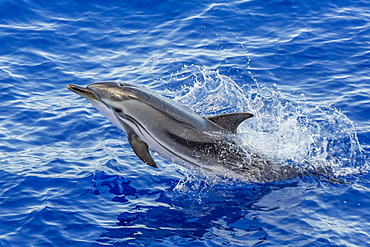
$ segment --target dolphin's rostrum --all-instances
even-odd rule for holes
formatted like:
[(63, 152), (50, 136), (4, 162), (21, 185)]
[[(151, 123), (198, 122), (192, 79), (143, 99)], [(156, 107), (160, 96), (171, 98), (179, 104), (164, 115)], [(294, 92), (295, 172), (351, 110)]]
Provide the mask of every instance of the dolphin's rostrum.
[(293, 167), (274, 164), (270, 163), (257, 154), (252, 154), (238, 143), (235, 134), (240, 123), (254, 115), (247, 113), (232, 113), (208, 117), (204, 117), (177, 103), (150, 90), (127, 84), (112, 82), (92, 83), (85, 88), (70, 83), (67, 88), (89, 100), (96, 108), (116, 126), (127, 133), (128, 140), (136, 155), (144, 162), (153, 167), (158, 167), (150, 154), (149, 148), (157, 152), (163, 156), (178, 163), (195, 165), (217, 173), (223, 176), (229, 176), (248, 181), (265, 182), (288, 179), (297, 176), (297, 172)]

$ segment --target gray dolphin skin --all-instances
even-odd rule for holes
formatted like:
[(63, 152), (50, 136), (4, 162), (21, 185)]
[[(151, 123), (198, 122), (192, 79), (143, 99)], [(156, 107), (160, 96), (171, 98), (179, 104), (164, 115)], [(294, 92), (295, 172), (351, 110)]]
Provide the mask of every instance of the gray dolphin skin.
[(152, 167), (158, 167), (150, 154), (149, 148), (175, 163), (194, 165), (223, 176), (254, 182), (268, 182), (288, 179), (298, 176), (297, 172), (292, 166), (273, 164), (257, 154), (253, 154), (240, 145), (236, 137), (237, 127), (246, 119), (253, 117), (251, 113), (233, 113), (208, 117), (204, 117), (177, 103), (148, 89), (122, 83), (112, 82), (101, 82), (91, 84), (86, 87), (81, 87), (70, 83), (67, 88), (85, 98), (118, 128), (126, 132), (130, 144), (136, 155), (144, 162)]

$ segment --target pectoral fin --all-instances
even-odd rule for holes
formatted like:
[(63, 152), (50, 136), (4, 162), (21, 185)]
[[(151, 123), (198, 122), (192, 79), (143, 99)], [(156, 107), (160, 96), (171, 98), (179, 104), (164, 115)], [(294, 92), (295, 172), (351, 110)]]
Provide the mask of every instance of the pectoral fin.
[(145, 163), (152, 167), (157, 168), (157, 166), (150, 154), (148, 148), (148, 146), (145, 142), (141, 140), (139, 136), (138, 136), (134, 133), (130, 133), (128, 136), (128, 140), (132, 148), (137, 156)]
[(236, 133), (237, 127), (245, 120), (251, 117), (253, 117), (253, 114), (247, 113), (232, 113), (228, 114), (224, 114), (215, 116), (207, 117), (205, 118), (210, 121), (231, 132)]

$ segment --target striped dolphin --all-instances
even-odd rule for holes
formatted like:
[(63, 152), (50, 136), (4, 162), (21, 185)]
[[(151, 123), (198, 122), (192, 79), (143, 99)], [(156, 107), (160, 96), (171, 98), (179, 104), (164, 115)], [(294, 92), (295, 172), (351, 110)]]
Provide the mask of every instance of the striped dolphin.
[(126, 132), (130, 145), (137, 156), (144, 162), (152, 167), (158, 167), (150, 153), (149, 148), (157, 152), (166, 158), (181, 164), (192, 164), (221, 175), (249, 181), (266, 182), (289, 179), (298, 176), (297, 171), (291, 166), (273, 164), (265, 160), (261, 155), (253, 154), (240, 145), (236, 137), (237, 127), (246, 119), (253, 117), (251, 113), (234, 113), (204, 117), (173, 101), (150, 90), (124, 83), (110, 82), (101, 82), (91, 84), (86, 87), (81, 87), (70, 83), (67, 88), (85, 98), (118, 128)]

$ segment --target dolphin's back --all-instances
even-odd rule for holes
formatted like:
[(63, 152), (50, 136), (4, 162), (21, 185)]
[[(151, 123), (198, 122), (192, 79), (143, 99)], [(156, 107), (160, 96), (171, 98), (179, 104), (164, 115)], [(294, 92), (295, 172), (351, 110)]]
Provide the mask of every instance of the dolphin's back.
[[(137, 104), (137, 108), (142, 108), (142, 110), (146, 112), (148, 116), (155, 115), (156, 119), (154, 120), (172, 120), (172, 124), (177, 123), (184, 127), (197, 129), (201, 131), (223, 131), (225, 130), (210, 121), (199, 115), (199, 114), (180, 104), (163, 96), (151, 91), (133, 86), (128, 87), (124, 88), (131, 93), (136, 96), (131, 99), (136, 102), (129, 102), (132, 104)], [(151, 113), (152, 110), (156, 110), (155, 111)]]

